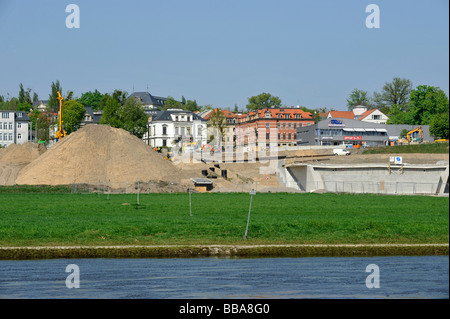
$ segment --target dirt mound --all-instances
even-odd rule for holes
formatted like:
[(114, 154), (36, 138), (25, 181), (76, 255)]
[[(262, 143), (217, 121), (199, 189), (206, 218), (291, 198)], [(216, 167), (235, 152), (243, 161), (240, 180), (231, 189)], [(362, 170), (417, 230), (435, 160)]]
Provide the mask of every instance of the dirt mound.
[(88, 125), (64, 138), (42, 155), (22, 170), (16, 180), (17, 184), (37, 185), (38, 184), (57, 185), (77, 183), (101, 183), (105, 182), (110, 184), (143, 181), (180, 181), (185, 175), (169, 161), (164, 159), (141, 140), (124, 130), (112, 128), (104, 125)]
[(30, 163), (41, 155), (46, 151), (46, 147), (43, 145), (28, 142), (23, 144), (13, 144), (9, 146), (0, 153), (0, 161), (10, 163)]

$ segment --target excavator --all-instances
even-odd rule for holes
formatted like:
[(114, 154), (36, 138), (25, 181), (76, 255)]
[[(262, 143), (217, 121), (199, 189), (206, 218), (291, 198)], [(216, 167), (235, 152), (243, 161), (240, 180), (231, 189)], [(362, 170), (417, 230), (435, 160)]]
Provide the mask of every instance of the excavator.
[(408, 142), (411, 143), (412, 139), (412, 135), (417, 132), (418, 132), (420, 137), (417, 140), (420, 144), (423, 140), (423, 132), (421, 128), (421, 126), (419, 126), (419, 127), (412, 130), (408, 132), (406, 137), (407, 137)]
[(57, 98), (60, 102), (59, 115), (59, 128), (55, 135), (56, 139), (56, 141), (58, 141), (62, 138), (66, 136), (66, 133), (62, 126), (63, 121), (62, 120), (62, 102), (63, 98), (60, 93), (59, 91), (57, 92), (58, 96)]

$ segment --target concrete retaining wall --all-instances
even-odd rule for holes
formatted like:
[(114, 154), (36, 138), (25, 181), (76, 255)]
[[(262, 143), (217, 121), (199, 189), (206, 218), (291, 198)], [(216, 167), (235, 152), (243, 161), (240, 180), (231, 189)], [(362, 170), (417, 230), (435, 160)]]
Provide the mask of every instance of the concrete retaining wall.
[(301, 190), (308, 192), (322, 190), (332, 192), (369, 193), (392, 194), (439, 194), (448, 193), (449, 165), (416, 165), (392, 166), (380, 164), (348, 165), (326, 165), (294, 164), (283, 167), (285, 178), (286, 186), (291, 187), (295, 184)]

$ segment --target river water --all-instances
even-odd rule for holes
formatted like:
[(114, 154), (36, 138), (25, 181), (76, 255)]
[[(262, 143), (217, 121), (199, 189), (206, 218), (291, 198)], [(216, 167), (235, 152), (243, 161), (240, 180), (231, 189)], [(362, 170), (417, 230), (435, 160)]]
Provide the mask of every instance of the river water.
[[(0, 298), (6, 299), (33, 298), (47, 299), (64, 298), (74, 298), (91, 299), (97, 298), (156, 299), (201, 299), (205, 298), (238, 299), (269, 298), (279, 299), (294, 298), (402, 298), (449, 298), (449, 256), (398, 256), (396, 257), (363, 257), (266, 258), (245, 259), (237, 258), (183, 258), (161, 259), (52, 259), (48, 260), (0, 261)], [(78, 282), (80, 288), (68, 288), (70, 286)], [(377, 271), (373, 268), (365, 269), (369, 265), (376, 265)], [(71, 268), (66, 270), (67, 265), (76, 265)], [(379, 282), (379, 289), (374, 283)]]

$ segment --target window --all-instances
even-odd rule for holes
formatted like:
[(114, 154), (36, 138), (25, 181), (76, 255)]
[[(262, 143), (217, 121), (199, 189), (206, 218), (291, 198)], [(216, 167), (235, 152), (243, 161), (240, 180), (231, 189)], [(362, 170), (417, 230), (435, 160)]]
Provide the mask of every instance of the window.
[(281, 128), (281, 124), (279, 121), (277, 124), (277, 128), (280, 129)]
[(21, 132), (20, 134), (19, 132), (17, 136), (20, 141), (22, 138)]
[(297, 127), (297, 123), (294, 123), (294, 124), (293, 128), (296, 129)]
[(266, 123), (266, 129), (270, 129), (270, 123)]
[(289, 123), (288, 126), (289, 129), (291, 129), (291, 123)]
[(19, 118), (22, 118), (22, 112), (19, 112), (18, 115)]
[(301, 114), (296, 114), (296, 118), (299, 119), (303, 118), (302, 117)]
[(9, 118), (9, 112), (2, 112), (2, 118), (6, 119)]
[(270, 133), (266, 133), (266, 140), (270, 140)]
[(163, 125), (162, 128), (162, 135), (167, 135), (167, 125)]
[(287, 134), (283, 133), (283, 140), (286, 140), (286, 135)]
[(179, 135), (179, 127), (175, 127), (175, 135)]
[(10, 134), (9, 132), (9, 140), (11, 141), (13, 140), (12, 136), (13, 137), (11, 132)]
[(7, 141), (7, 133), (4, 133), (3, 136), (3, 140), (6, 141)]
[(3, 135), (1, 133), (0, 135), (0, 141), (2, 141), (2, 139)]
[(7, 128), (7, 122), (4, 122), (3, 125), (3, 129), (6, 130)]
[(20, 129), (21, 128), (21, 124), (23, 124), (19, 122), (17, 125), (17, 128)]
[(167, 140), (163, 139), (162, 143), (163, 147), (167, 146)]
[(181, 131), (180, 132), (182, 133), (180, 133), (183, 137), (185, 134), (185, 128), (183, 127), (181, 127)]
[(381, 115), (372, 115), (372, 119), (375, 120), (381, 120)]
[(289, 119), (290, 117), (290, 115), (289, 114), (285, 114), (285, 119)]
[(291, 133), (288, 134), (288, 139), (291, 140)]
[(178, 123), (179, 120), (178, 116), (175, 116), (175, 121), (177, 121)]
[(283, 129), (286, 129), (286, 123), (283, 123)]
[(278, 140), (282, 139), (281, 138), (281, 134), (279, 132), (278, 134)]
[(7, 123), (9, 124), (9, 130), (12, 130), (13, 129), (12, 122)]
[(201, 136), (202, 134), (202, 126), (200, 125), (197, 126), (198, 132), (198, 134), (196, 135)]

